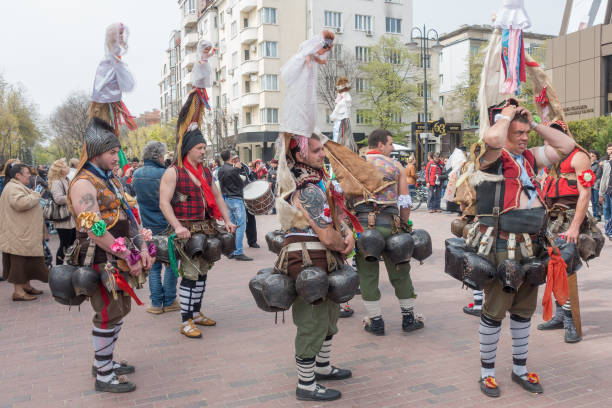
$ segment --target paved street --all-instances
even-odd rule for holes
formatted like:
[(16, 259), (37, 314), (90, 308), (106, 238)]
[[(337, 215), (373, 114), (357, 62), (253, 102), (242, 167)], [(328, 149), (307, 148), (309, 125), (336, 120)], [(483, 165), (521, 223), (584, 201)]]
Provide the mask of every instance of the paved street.
[[(0, 407), (228, 407), (311, 407), (317, 404), (296, 401), (294, 396), (296, 381), (293, 341), (295, 330), (289, 313), (275, 317), (256, 308), (247, 286), (255, 271), (272, 265), (274, 258), (265, 248), (264, 233), (276, 227), (275, 216), (258, 217), (260, 250), (245, 249), (256, 260), (250, 264), (224, 259), (210, 273), (202, 311), (219, 322), (217, 326), (204, 328), (202, 339), (189, 339), (179, 334), (180, 317), (178, 312), (153, 316), (134, 304), (125, 322), (116, 351), (116, 359), (126, 359), (138, 369), (130, 378), (139, 386), (134, 393), (118, 395), (93, 392), (91, 330), (92, 311), (88, 303), (70, 310), (51, 299), (47, 284), (33, 283), (46, 291), (40, 299), (32, 302), (11, 302), (12, 287), (5, 282), (0, 283)], [(325, 407), (471, 407), (475, 406), (534, 407), (612, 407), (612, 318), (612, 281), (609, 276), (612, 246), (607, 240), (603, 256), (579, 274), (584, 341), (573, 345), (564, 344), (562, 331), (540, 332), (534, 326), (542, 321), (540, 306), (532, 324), (528, 368), (540, 375), (546, 393), (536, 396), (529, 395), (510, 380), (512, 361), (508, 321), (504, 322), (498, 354), (496, 376), (502, 392), (501, 398), (492, 401), (479, 392), (478, 318), (462, 314), (461, 307), (471, 301), (471, 292), (460, 289), (460, 284), (443, 273), (444, 256), (443, 241), (450, 235), (449, 225), (453, 215), (427, 213), (421, 209), (413, 215), (415, 226), (429, 229), (434, 241), (434, 255), (422, 266), (414, 262), (412, 275), (418, 295), (416, 312), (425, 315), (425, 329), (411, 334), (402, 333), (400, 311), (387, 277), (382, 273), (382, 302), (387, 334), (383, 337), (374, 337), (363, 330), (361, 321), (364, 311), (359, 295), (351, 302), (356, 314), (339, 322), (340, 332), (334, 339), (331, 363), (353, 370), (353, 378), (333, 385), (343, 392), (343, 398)], [(148, 289), (137, 292), (143, 301), (148, 301)]]

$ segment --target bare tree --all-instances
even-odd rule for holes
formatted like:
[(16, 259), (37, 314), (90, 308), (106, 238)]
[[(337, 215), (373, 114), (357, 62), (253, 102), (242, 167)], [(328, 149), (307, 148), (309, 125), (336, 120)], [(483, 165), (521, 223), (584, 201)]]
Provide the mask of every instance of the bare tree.
[(53, 134), (53, 142), (65, 158), (78, 157), (89, 119), (89, 107), (90, 101), (88, 95), (82, 91), (75, 91), (69, 95), (65, 101), (54, 110), (49, 119), (49, 127)]
[(346, 77), (354, 85), (360, 69), (358, 63), (352, 54), (339, 52), (337, 51), (332, 53), (326, 64), (320, 65), (318, 75), (317, 91), (320, 99), (330, 110), (334, 110), (336, 95), (337, 97), (336, 82), (340, 76)]

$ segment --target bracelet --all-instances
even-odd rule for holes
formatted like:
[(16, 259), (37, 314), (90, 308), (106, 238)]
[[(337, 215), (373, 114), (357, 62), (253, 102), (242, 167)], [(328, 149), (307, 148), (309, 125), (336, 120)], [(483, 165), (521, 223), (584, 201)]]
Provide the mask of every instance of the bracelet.
[(534, 121), (533, 120), (530, 124), (530, 126), (532, 130), (536, 128), (536, 127), (540, 124)]
[(498, 120), (503, 119), (505, 119), (509, 121), (510, 123), (512, 120), (512, 118), (511, 117), (506, 115), (501, 115), (501, 113), (498, 117)]

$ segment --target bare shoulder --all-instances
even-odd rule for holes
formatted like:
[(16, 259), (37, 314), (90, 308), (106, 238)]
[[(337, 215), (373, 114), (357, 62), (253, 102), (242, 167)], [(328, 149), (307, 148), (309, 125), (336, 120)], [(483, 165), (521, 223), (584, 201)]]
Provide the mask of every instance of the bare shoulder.
[(85, 179), (77, 179), (72, 185), (70, 191), (70, 198), (73, 206), (77, 214), (86, 211), (98, 211), (98, 206), (95, 187), (91, 182)]
[(162, 177), (162, 181), (172, 183), (176, 182), (177, 177), (175, 168), (173, 166), (166, 169)]
[(576, 169), (584, 169), (588, 168), (590, 169), (591, 164), (591, 160), (589, 156), (584, 152), (582, 151), (578, 151), (574, 156), (571, 163), (572, 167)]

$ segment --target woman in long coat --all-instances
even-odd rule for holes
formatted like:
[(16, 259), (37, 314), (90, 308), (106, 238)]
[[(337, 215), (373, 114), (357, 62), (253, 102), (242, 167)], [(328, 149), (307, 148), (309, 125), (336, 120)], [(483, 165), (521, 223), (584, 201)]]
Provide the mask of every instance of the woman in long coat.
[(14, 285), (13, 301), (25, 301), (37, 299), (35, 296), (43, 292), (30, 286), (30, 280), (37, 280), (48, 283), (48, 270), (45, 264), (43, 246), (43, 235), (44, 223), (40, 201), (41, 197), (39, 193), (28, 188), (31, 173), (25, 164), (13, 164), (8, 171), (4, 189), (0, 198), (0, 212), (3, 226), (0, 230), (0, 250), (2, 254), (3, 277)]

